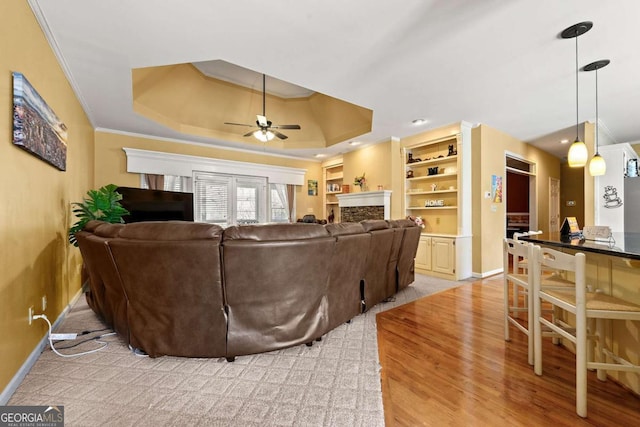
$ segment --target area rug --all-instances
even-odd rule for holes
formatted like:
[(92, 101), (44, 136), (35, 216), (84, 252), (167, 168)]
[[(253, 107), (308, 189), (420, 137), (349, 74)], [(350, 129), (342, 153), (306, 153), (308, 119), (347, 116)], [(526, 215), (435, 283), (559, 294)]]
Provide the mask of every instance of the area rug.
[[(151, 358), (135, 355), (116, 335), (100, 339), (109, 345), (100, 351), (79, 357), (65, 358), (58, 356), (47, 347), (10, 400), (8, 405), (64, 405), (66, 426), (130, 425), (152, 426), (384, 426), (384, 419), (379, 372), (375, 314), (431, 294), (463, 284), (416, 274), (416, 281), (391, 301), (380, 304), (329, 333), (310, 348), (304, 345), (262, 354), (237, 357), (233, 364), (222, 359), (196, 359), (172, 357)], [(56, 332), (79, 332), (105, 328), (81, 297)], [(103, 344), (91, 340), (79, 346), (59, 351), (63, 353), (76, 353), (97, 348)], [(55, 348), (60, 348), (109, 331), (85, 334), (74, 342), (59, 342)]]

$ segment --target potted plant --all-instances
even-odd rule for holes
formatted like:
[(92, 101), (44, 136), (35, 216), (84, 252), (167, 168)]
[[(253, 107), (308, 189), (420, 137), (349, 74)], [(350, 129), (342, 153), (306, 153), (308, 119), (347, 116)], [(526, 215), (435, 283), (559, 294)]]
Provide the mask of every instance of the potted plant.
[(366, 191), (366, 182), (365, 173), (364, 173), (360, 176), (356, 176), (354, 179), (354, 185), (360, 187), (360, 191)]
[(109, 184), (96, 190), (88, 190), (86, 199), (85, 197), (82, 202), (75, 202), (71, 204), (74, 206), (73, 212), (78, 219), (74, 225), (69, 230), (68, 235), (68, 239), (70, 243), (77, 247), (78, 245), (75, 235), (75, 233), (83, 229), (86, 223), (92, 220), (99, 220), (111, 223), (123, 223), (122, 217), (130, 213), (119, 203), (122, 199), (122, 195), (116, 191), (117, 186), (113, 184)]

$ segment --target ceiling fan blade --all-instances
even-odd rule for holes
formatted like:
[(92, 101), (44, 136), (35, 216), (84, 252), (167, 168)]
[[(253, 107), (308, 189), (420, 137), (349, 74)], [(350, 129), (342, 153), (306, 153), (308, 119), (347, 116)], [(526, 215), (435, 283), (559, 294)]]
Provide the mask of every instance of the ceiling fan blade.
[(294, 124), (296, 125), (273, 125), (272, 128), (281, 129), (286, 129), (299, 130), (301, 129), (300, 125)]
[(225, 125), (233, 125), (238, 126), (253, 127), (253, 125), (237, 123), (229, 122), (224, 122)]
[(279, 139), (283, 140), (288, 138), (287, 136), (277, 131), (273, 130), (271, 130)]
[(253, 135), (255, 131), (253, 130), (243, 135), (243, 137), (248, 137)]

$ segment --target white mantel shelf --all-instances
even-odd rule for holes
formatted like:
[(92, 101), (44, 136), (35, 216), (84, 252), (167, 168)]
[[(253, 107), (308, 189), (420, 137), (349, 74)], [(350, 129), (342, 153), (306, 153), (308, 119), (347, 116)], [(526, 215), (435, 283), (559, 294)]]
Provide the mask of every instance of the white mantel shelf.
[(339, 208), (348, 207), (384, 206), (384, 219), (390, 219), (391, 207), (390, 203), (391, 201), (391, 195), (392, 191), (388, 190), (382, 190), (380, 191), (373, 191), (349, 193), (341, 194), (337, 195)]

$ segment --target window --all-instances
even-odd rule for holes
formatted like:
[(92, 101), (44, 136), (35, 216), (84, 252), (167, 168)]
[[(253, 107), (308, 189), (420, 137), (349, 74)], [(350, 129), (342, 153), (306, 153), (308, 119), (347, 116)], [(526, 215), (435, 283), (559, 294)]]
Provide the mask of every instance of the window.
[(271, 222), (289, 222), (289, 204), (287, 194), (287, 188), (286, 184), (270, 184), (271, 218)]
[(267, 196), (266, 192), (267, 182), (265, 177), (252, 177), (228, 175), (196, 172), (194, 190), (195, 220), (205, 222), (217, 224), (223, 227), (236, 224), (250, 224), (267, 222)]
[[(270, 222), (288, 223), (290, 218), (287, 188), (287, 184), (268, 184), (268, 194), (265, 190), (268, 180), (264, 177), (255, 177), (196, 172), (195, 182), (191, 177), (164, 175), (164, 191), (194, 192), (194, 209), (196, 221), (212, 223), (226, 227), (233, 224), (248, 224)], [(141, 173), (141, 188), (148, 188), (145, 175)]]
[[(193, 192), (192, 187), (192, 178), (187, 176), (168, 175), (164, 175), (164, 179), (163, 190), (167, 191), (184, 192)], [(141, 188), (145, 189), (149, 188), (146, 178), (146, 174), (141, 174)]]

